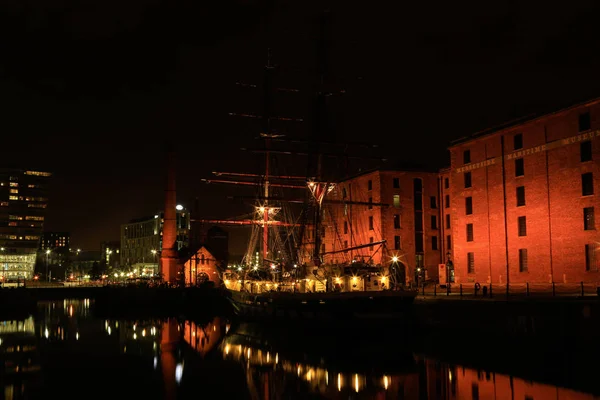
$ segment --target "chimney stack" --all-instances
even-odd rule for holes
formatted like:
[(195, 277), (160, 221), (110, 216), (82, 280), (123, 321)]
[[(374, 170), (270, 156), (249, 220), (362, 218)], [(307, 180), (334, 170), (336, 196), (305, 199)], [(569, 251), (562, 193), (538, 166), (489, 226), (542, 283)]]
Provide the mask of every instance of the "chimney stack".
[(176, 245), (177, 234), (176, 217), (176, 161), (174, 150), (169, 149), (167, 153), (167, 178), (165, 194), (164, 219), (162, 231), (162, 249), (160, 261), (161, 261), (160, 269), (164, 282), (176, 283), (177, 279), (177, 275), (178, 255)]

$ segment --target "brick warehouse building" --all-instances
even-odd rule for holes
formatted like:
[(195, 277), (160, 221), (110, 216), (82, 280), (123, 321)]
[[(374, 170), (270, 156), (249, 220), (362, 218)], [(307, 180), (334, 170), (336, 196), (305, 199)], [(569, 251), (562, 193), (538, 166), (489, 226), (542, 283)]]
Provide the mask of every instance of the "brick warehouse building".
[[(437, 280), (438, 265), (443, 259), (440, 228), (438, 181), (439, 177), (437, 172), (429, 172), (390, 170), (378, 170), (363, 173), (339, 182), (334, 191), (326, 197), (332, 202), (324, 204), (323, 233), (323, 259), (324, 263), (341, 264), (356, 260), (389, 267), (393, 256), (398, 257), (398, 263), (407, 282), (414, 282), (416, 272), (423, 278)], [(385, 247), (377, 243), (386, 240)]]
[(455, 142), (449, 147), (451, 158), (451, 169), (441, 174), (442, 201), (449, 200), (449, 212), (444, 205), (444, 228), (450, 227), (447, 236), (451, 235), (456, 282), (490, 282), (494, 284), (519, 283), (568, 283), (581, 282), (592, 283), (600, 281), (598, 269), (600, 236), (595, 224), (595, 210), (600, 204), (598, 197), (600, 171), (597, 164), (600, 159), (600, 98), (549, 114), (510, 125), (481, 132)]

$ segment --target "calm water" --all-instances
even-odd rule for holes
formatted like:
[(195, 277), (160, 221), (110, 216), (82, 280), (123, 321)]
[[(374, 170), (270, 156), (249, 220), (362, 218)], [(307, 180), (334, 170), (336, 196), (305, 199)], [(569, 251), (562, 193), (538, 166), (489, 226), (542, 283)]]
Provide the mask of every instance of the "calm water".
[(3, 399), (72, 398), (172, 399), (191, 398), (246, 399), (450, 399), (590, 400), (597, 397), (577, 391), (525, 380), (493, 372), (473, 369), (406, 352), (393, 352), (390, 343), (375, 343), (376, 347), (369, 347), (358, 343), (348, 344), (348, 351), (333, 357), (325, 356), (327, 348), (335, 345), (324, 339), (321, 347), (313, 341), (281, 336), (272, 339), (260, 333), (260, 327), (232, 322), (220, 317), (212, 317), (203, 321), (169, 320), (130, 320), (101, 318), (93, 314), (93, 306), (89, 300), (65, 300), (39, 304), (39, 314), (23, 319), (0, 322), (0, 352), (4, 366), (0, 375)]

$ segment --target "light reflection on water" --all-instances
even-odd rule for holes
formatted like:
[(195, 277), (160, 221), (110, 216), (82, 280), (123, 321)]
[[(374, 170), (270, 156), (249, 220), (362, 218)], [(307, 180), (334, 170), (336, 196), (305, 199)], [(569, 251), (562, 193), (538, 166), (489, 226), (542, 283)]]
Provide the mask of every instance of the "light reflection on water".
[[(93, 315), (90, 300), (65, 300), (41, 303), (39, 315), (13, 321), (0, 321), (0, 355), (3, 368), (0, 374), (4, 399), (68, 397), (100, 397), (104, 396), (164, 399), (196, 397), (205, 391), (220, 393), (222, 398), (259, 399), (301, 398), (311, 394), (323, 398), (408, 399), (551, 399), (592, 400), (592, 395), (495, 373), (438, 362), (430, 358), (412, 356), (384, 369), (366, 365), (354, 366), (329, 359), (309, 356), (264, 344), (265, 340), (241, 334), (228, 320), (217, 316), (201, 322), (172, 319), (147, 319), (139, 320), (101, 319)], [(301, 341), (294, 347), (302, 347)]]

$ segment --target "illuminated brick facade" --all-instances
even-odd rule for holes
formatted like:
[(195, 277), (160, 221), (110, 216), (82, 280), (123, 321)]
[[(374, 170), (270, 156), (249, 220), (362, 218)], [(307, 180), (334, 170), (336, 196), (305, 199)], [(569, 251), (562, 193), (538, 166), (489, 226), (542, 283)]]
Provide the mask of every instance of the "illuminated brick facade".
[(221, 264), (206, 247), (203, 246), (185, 262), (183, 268), (186, 285), (196, 285), (208, 281), (214, 282), (216, 287), (220, 286), (221, 279), (218, 268)]
[(457, 282), (491, 282), (495, 284), (506, 284), (508, 275), (509, 283), (600, 282), (598, 267), (600, 256), (597, 251), (600, 240), (594, 213), (600, 206), (598, 198), (600, 171), (597, 164), (600, 159), (600, 99), (530, 120), (495, 130), (483, 132), (455, 143), (450, 147), (451, 163), (448, 192), (450, 203), (454, 264)]
[[(329, 203), (324, 203), (324, 262), (330, 264), (348, 263), (353, 260), (364, 261), (376, 265), (389, 266), (394, 256), (398, 257), (398, 262), (405, 271), (406, 282), (414, 282), (416, 273), (420, 273), (420, 278), (437, 279), (438, 264), (444, 259), (441, 241), (441, 223), (439, 215), (439, 176), (437, 172), (424, 172), (382, 170), (365, 173), (351, 178), (339, 183), (334, 191), (327, 196)], [(384, 247), (376, 243), (382, 240), (386, 241)], [(355, 248), (362, 245), (367, 245), (361, 248)], [(344, 249), (349, 251), (337, 252)]]

